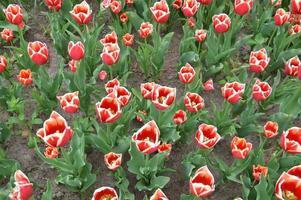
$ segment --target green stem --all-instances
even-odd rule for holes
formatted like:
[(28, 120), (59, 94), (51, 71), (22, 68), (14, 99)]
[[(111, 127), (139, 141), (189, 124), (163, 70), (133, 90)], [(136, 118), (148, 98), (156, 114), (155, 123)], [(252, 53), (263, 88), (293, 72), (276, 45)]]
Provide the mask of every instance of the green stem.
[(275, 35), (277, 31), (277, 27), (275, 27), (273, 32), (268, 42), (268, 46), (270, 46), (270, 42), (271, 44), (273, 37), (274, 39), (274, 35)]

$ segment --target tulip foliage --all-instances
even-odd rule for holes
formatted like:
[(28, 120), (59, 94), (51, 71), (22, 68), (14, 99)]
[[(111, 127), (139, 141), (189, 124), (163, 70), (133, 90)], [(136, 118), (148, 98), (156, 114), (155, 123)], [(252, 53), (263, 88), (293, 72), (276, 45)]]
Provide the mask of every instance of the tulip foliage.
[[(190, 200), (203, 199), (288, 200), (301, 200), (301, 58), (301, 4), (301, 0), (148, 0), (96, 0), (88, 1), (82, 0), (0, 1), (0, 111), (4, 113), (0, 117), (0, 199), (21, 200), (38, 199), (49, 200), (57, 197), (52, 192), (54, 184), (61, 185), (82, 199), (103, 200), (164, 200), (173, 199)], [(9, 157), (14, 146), (22, 146), (37, 156)], [(47, 184), (37, 179), (35, 173), (43, 173), (51, 168), (56, 172), (47, 174)], [(28, 169), (24, 164), (25, 159), (35, 160), (40, 165)], [(231, 192), (223, 192), (230, 185)], [(25, 153), (18, 149), (20, 155)], [(39, 168), (47, 168), (41, 172)]]

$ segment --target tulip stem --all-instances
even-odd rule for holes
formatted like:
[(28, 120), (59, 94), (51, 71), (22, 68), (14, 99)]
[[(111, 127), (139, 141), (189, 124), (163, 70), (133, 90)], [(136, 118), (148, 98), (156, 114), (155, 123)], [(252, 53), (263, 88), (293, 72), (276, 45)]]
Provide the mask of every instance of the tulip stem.
[(111, 81), (113, 78), (113, 71), (112, 66), (109, 66), (109, 72)]
[(277, 31), (277, 27), (275, 27), (273, 32), (268, 42), (268, 46), (270, 46), (270, 42), (271, 44), (273, 37), (274, 39), (274, 35), (275, 35)]

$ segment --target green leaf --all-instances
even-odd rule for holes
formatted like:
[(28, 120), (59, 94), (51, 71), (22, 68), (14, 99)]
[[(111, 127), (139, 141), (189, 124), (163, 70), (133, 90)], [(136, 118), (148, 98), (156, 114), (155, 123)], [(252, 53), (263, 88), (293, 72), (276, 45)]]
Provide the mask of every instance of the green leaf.
[(43, 194), (41, 200), (52, 200), (52, 188), (51, 181), (48, 180), (47, 183), (47, 189)]
[(145, 167), (144, 166), (145, 161), (143, 153), (140, 152), (136, 147), (135, 143), (132, 142), (130, 146), (129, 153), (131, 157), (131, 159), (127, 162), (128, 170), (129, 171), (132, 173), (137, 174), (141, 174), (140, 169), (141, 167)]
[(258, 183), (255, 187), (255, 191), (256, 189), (257, 195), (256, 200), (269, 200), (271, 199), (271, 195), (267, 193), (268, 189), (268, 184), (265, 177), (262, 175), (260, 180), (259, 185)]

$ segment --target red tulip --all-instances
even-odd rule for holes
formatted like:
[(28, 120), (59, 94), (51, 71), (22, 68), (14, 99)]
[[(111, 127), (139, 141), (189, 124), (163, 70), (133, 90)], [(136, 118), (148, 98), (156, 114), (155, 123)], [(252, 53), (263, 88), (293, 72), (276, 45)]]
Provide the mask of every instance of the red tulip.
[(114, 0), (115, 1), (111, 1), (110, 6), (111, 10), (114, 14), (118, 14), (121, 10), (122, 9), (122, 5), (120, 1)]
[(253, 166), (253, 172), (252, 174), (254, 178), (256, 181), (260, 181), (261, 175), (265, 176), (266, 177), (268, 173), (268, 168), (260, 165), (255, 166), (254, 164)]
[(207, 80), (203, 85), (203, 87), (205, 92), (210, 92), (208, 91), (214, 90), (213, 80), (211, 79)]
[(260, 73), (265, 70), (265, 69), (268, 65), (270, 61), (270, 59), (267, 54), (267, 52), (265, 48), (263, 48), (258, 51), (252, 51), (250, 55), (249, 62), (250, 67), (250, 71), (257, 73)]
[(201, 42), (202, 42), (206, 39), (207, 35), (207, 31), (203, 29), (197, 29), (195, 32), (195, 37), (196, 41)]
[(109, 96), (105, 96), (100, 102), (96, 103), (96, 111), (100, 122), (107, 123), (113, 123), (120, 118), (120, 117), (122, 113), (121, 106), (117, 98)]
[(79, 64), (79, 61), (74, 60), (70, 60), (68, 63), (68, 65), (73, 73), (75, 73)]
[(166, 143), (159, 145), (158, 150), (159, 153), (166, 152), (167, 150), (168, 154), (165, 156), (169, 156), (172, 148), (172, 144), (169, 144)]
[(275, 189), (275, 194), (277, 198), (277, 200), (300, 200), (301, 198), (301, 192), (300, 194), (301, 188), (301, 165), (300, 165), (292, 167), (288, 172), (283, 172), (279, 178), (276, 184)]
[[(137, 114), (136, 119), (137, 121), (142, 123), (145, 121), (138, 115)], [(147, 112), (145, 111), (139, 110), (138, 113), (143, 114), (141, 115), (147, 116)]]
[(299, 0), (291, 0), (291, 12), (294, 14), (301, 14), (301, 1)]
[(111, 152), (104, 155), (104, 161), (106, 165), (108, 168), (109, 169), (113, 171), (117, 170), (121, 165), (122, 161), (122, 154), (120, 154)]
[(289, 12), (288, 11), (289, 17), (288, 22), (292, 24), (296, 24), (300, 25), (301, 23), (301, 15), (297, 14), (293, 14)]
[(188, 26), (192, 29), (195, 27), (196, 21), (194, 17), (191, 17), (187, 19)]
[(191, 193), (196, 196), (203, 198), (205, 198), (212, 194), (214, 192), (215, 188), (214, 182), (215, 182), (214, 178), (212, 174), (209, 170), (207, 166), (207, 165), (200, 168), (196, 171), (194, 176), (190, 178), (189, 187), (190, 185), (190, 193)]
[(119, 60), (120, 54), (120, 49), (118, 45), (119, 44), (107, 44), (103, 49), (103, 50), (101, 54), (101, 58), (103, 62), (104, 63), (110, 66), (114, 64)]
[(103, 0), (101, 3), (101, 8), (105, 9), (109, 7), (111, 3), (111, 0)]
[(177, 110), (179, 111), (176, 111), (173, 117), (173, 120), (175, 124), (180, 124), (178, 125), (185, 123), (187, 120), (187, 116), (186, 112), (182, 110)]
[(248, 13), (251, 9), (253, 5), (253, 0), (235, 0), (234, 5), (234, 9), (235, 13), (241, 16), (242, 16)]
[(158, 148), (160, 144), (159, 138), (160, 136), (160, 131), (155, 121), (153, 120), (147, 123), (136, 132), (134, 133), (132, 137), (132, 141), (134, 141), (138, 150), (145, 154), (149, 154), (154, 152), (157, 151)]
[(182, 67), (178, 73), (180, 81), (185, 84), (187, 84), (193, 82), (193, 81), (195, 77), (195, 73), (196, 73), (193, 67), (188, 63), (186, 63), (185, 66)]
[(174, 101), (176, 97), (176, 88), (166, 87), (168, 86), (162, 86), (157, 84), (154, 89), (153, 91), (152, 102), (157, 109), (161, 110), (165, 110), (169, 108)]
[(70, 58), (77, 61), (82, 59), (84, 57), (85, 53), (85, 48), (82, 42), (79, 41), (75, 43), (72, 41), (70, 41), (68, 45), (68, 51)]
[(44, 120), (43, 128), (40, 128), (37, 132), (37, 136), (41, 138), (48, 146), (57, 147), (61, 147), (66, 145), (71, 139), (73, 135), (73, 133), (72, 129), (68, 126), (67, 122), (61, 115), (54, 111), (50, 114), (50, 118), (45, 121)]
[(5, 9), (3, 9), (5, 15), (8, 22), (15, 25), (19, 26), (21, 29), (24, 25), (23, 20), (23, 13), (22, 9), (19, 5), (15, 4), (9, 4), (7, 8)]
[(231, 21), (230, 17), (226, 14), (224, 13), (222, 13), (218, 15), (214, 15), (212, 19), (213, 23), (213, 26), (216, 32), (220, 33), (224, 33), (228, 31), (231, 25)]
[(212, 2), (212, 0), (197, 0), (203, 5), (210, 5)]
[(28, 54), (33, 62), (38, 65), (42, 65), (46, 63), (48, 60), (48, 49), (46, 44), (39, 41), (34, 41), (36, 42), (29, 42), (28, 45), (27, 50)]
[(144, 39), (150, 36), (153, 31), (153, 25), (148, 22), (143, 22), (140, 27), (138, 31), (140, 37)]
[(204, 100), (199, 94), (195, 93), (193, 93), (187, 92), (184, 98), (184, 102), (185, 106), (188, 111), (193, 113), (197, 112), (203, 108), (204, 106)]
[(4, 56), (0, 56), (0, 75), (3, 71), (4, 73), (5, 68), (6, 70), (7, 65), (7, 61), (5, 57)]
[(174, 0), (172, 4), (172, 5), (174, 9), (179, 10), (182, 6), (182, 0)]
[(47, 147), (46, 148), (44, 153), (45, 157), (53, 159), (53, 158), (57, 158), (59, 154), (58, 148), (49, 146)]
[(262, 101), (267, 99), (270, 95), (272, 91), (272, 87), (266, 82), (261, 82), (258, 78), (253, 86), (252, 90), (252, 94), (253, 98), (257, 101)]
[(131, 94), (125, 87), (119, 86), (115, 86), (113, 90), (109, 95), (114, 97), (117, 98), (121, 106), (126, 106), (129, 102), (131, 95)]
[(284, 70), (286, 75), (293, 76), (297, 76), (298, 74), (298, 68), (301, 67), (301, 62), (298, 57), (299, 56), (297, 56), (290, 58), (285, 64), (285, 68)]
[(281, 136), (280, 142), (280, 146), (287, 152), (293, 154), (300, 154), (301, 152), (301, 128), (297, 127), (293, 127), (284, 132), (283, 133)]
[(145, 83), (141, 84), (140, 89), (142, 97), (146, 99), (152, 99), (154, 89), (155, 89), (156, 84), (153, 82), (147, 82), (149, 83)]
[(238, 82), (234, 81), (235, 82), (227, 83), (221, 89), (223, 97), (230, 103), (234, 104), (238, 102), (241, 99), (244, 92), (245, 86), (245, 84), (242, 84)]
[(161, 0), (157, 2), (150, 8), (152, 15), (154, 19), (157, 23), (164, 23), (168, 21), (170, 14), (169, 8), (168, 5), (165, 0)]
[(150, 197), (150, 200), (168, 200), (168, 199), (164, 193), (161, 189), (157, 189), (154, 194)]
[(278, 8), (274, 16), (274, 22), (276, 26), (281, 26), (285, 24), (288, 20), (290, 16), (290, 13), (285, 11), (283, 8), (279, 8), (279, 10)]
[(293, 35), (298, 34), (301, 30), (301, 26), (297, 24), (293, 26), (289, 29), (289, 35)]
[(62, 5), (62, 0), (45, 0), (46, 5), (47, 5), (50, 10), (54, 10), (59, 11), (61, 9)]
[(122, 40), (125, 46), (132, 46), (134, 41), (134, 35), (127, 33), (122, 37)]
[(11, 29), (5, 28), (1, 33), (1, 38), (8, 43), (12, 41), (14, 37), (13, 31)]
[(221, 138), (219, 134), (217, 133), (217, 129), (215, 126), (202, 123), (204, 124), (199, 125), (198, 129), (196, 133), (195, 138), (197, 145), (202, 149), (210, 149), (214, 147), (219, 141)]
[(122, 23), (126, 23), (128, 21), (128, 17), (126, 12), (125, 12), (121, 14), (119, 18)]
[(91, 21), (92, 17), (92, 10), (90, 8), (89, 4), (85, 1), (84, 1), (79, 4), (77, 4), (74, 6), (72, 11), (70, 11), (70, 13), (73, 19), (80, 25), (88, 24)]
[(200, 3), (196, 1), (198, 0), (184, 0), (184, 2), (182, 8), (182, 12), (185, 17), (191, 17), (195, 15), (199, 8), (200, 4)]
[(15, 187), (14, 187), (12, 192), (9, 195), (10, 200), (29, 200), (32, 196), (34, 191), (33, 190), (33, 185), (28, 178), (21, 170), (17, 170), (14, 175), (15, 183)]
[(272, 4), (276, 7), (281, 6), (282, 2), (282, 0), (271, 0), (271, 4)]
[(99, 72), (99, 78), (102, 82), (103, 81), (107, 78), (107, 72), (103, 70)]
[(112, 33), (105, 35), (105, 37), (100, 40), (100, 43), (104, 46), (114, 44), (118, 44), (118, 38), (116, 33), (115, 32), (114, 30)]
[(264, 136), (268, 138), (272, 138), (276, 136), (277, 136), (278, 132), (278, 123), (276, 122), (268, 121), (264, 126)]
[(252, 144), (248, 142), (243, 138), (240, 138), (235, 136), (232, 140), (231, 144), (231, 148), (233, 157), (239, 159), (243, 159), (247, 157), (252, 149)]
[(71, 93), (67, 93), (62, 96), (57, 96), (58, 101), (59, 100), (61, 108), (67, 113), (71, 113), (70, 114), (77, 112), (77, 111), (79, 108), (80, 103), (79, 96), (79, 92), (78, 91)]
[(116, 79), (113, 79), (109, 81), (105, 84), (105, 89), (108, 94), (112, 93), (115, 87), (120, 86), (120, 81), (119, 83), (118, 79), (114, 78)]
[(94, 191), (92, 200), (107, 200), (105, 199), (112, 200), (119, 200), (119, 198), (116, 192), (113, 188), (109, 187), (101, 187)]
[(26, 69), (22, 69), (17, 76), (18, 81), (23, 85), (27, 86), (32, 84), (33, 80), (32, 75), (32, 73), (30, 69), (24, 70)]

